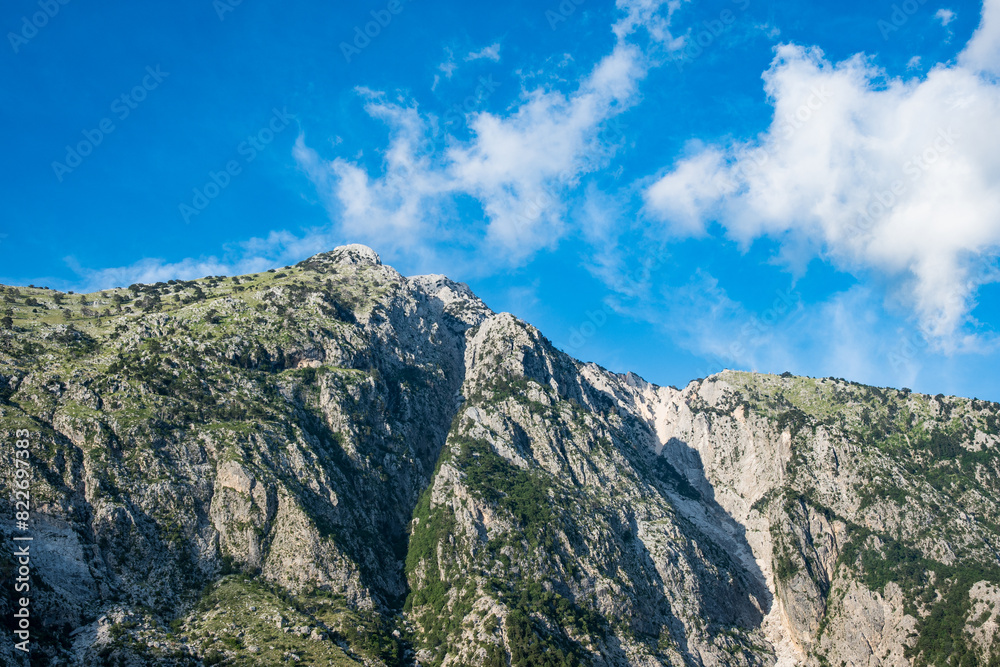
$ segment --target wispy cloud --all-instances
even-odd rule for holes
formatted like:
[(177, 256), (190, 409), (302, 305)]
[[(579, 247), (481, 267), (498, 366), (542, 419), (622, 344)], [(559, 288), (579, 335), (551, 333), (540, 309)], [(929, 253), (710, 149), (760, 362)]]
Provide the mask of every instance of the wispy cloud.
[[(521, 263), (541, 249), (553, 247), (567, 230), (566, 194), (578, 185), (581, 177), (604, 166), (618, 147), (619, 138), (600, 133), (607, 123), (638, 101), (638, 84), (651, 66), (643, 50), (629, 41), (629, 37), (641, 24), (658, 39), (665, 38), (670, 16), (678, 2), (618, 2), (627, 15), (614, 29), (619, 38), (611, 53), (601, 59), (570, 94), (540, 86), (523, 91), (520, 102), (504, 113), (481, 111), (468, 114), (467, 125), (473, 136), (465, 141), (441, 134), (436, 118), (420, 112), (414, 104), (389, 103), (381, 96), (367, 95), (366, 112), (389, 125), (391, 136), (381, 172), (372, 176), (360, 163), (339, 157), (325, 161), (301, 136), (294, 155), (326, 201), (333, 220), (340, 228), (380, 244), (409, 244), (412, 249), (447, 237), (478, 244), (497, 263)], [(460, 205), (469, 206), (469, 198), (481, 209), (481, 223), (472, 214), (462, 223), (448, 213)], [(473, 55), (477, 58), (499, 59), (499, 42)], [(666, 16), (657, 12), (666, 7)]]
[[(437, 69), (444, 75), (446, 79), (451, 79), (458, 67), (455, 61), (454, 53), (452, 49), (448, 47), (445, 47), (446, 59), (438, 65)], [(436, 75), (434, 85), (432, 89), (436, 87), (440, 77)]]
[(951, 10), (943, 8), (938, 10), (935, 14), (935, 18), (939, 20), (942, 26), (946, 27), (956, 18), (956, 14)]
[(483, 59), (490, 60), (496, 62), (500, 62), (500, 43), (496, 42), (478, 51), (470, 52), (465, 58), (466, 61), (473, 61)]
[(681, 49), (684, 44), (684, 36), (674, 36), (672, 29), (672, 22), (674, 15), (684, 3), (682, 0), (617, 0), (616, 5), (625, 15), (613, 25), (613, 31), (619, 40), (623, 40), (640, 30), (644, 30), (656, 45), (664, 46), (669, 50)]
[(339, 157), (329, 161), (322, 159), (316, 151), (306, 145), (304, 136), (298, 136), (293, 152), (297, 162), (313, 182), (330, 209), (331, 216), (338, 221), (338, 230), (344, 235), (373, 245), (391, 253), (404, 248), (418, 250), (428, 245), (427, 241), (433, 237), (443, 241), (446, 230), (441, 224), (451, 216), (445, 215), (449, 203), (445, 197), (454, 187), (435, 161), (430, 126), (414, 106), (404, 106), (388, 101), (381, 95), (362, 90), (367, 99), (365, 110), (373, 117), (384, 121), (391, 130), (390, 143), (384, 154), (384, 173), (374, 179), (357, 163)]
[(913, 386), (923, 371), (930, 345), (930, 339), (919, 331), (885, 315), (878, 290), (860, 284), (830, 295), (825, 300), (810, 302), (793, 288), (776, 289), (761, 300), (759, 309), (750, 308), (731, 296), (714, 275), (698, 270), (684, 283), (665, 289), (650, 289), (640, 298), (615, 301), (614, 308), (621, 314), (651, 323), (667, 334), (675, 344), (705, 361), (695, 372), (702, 377), (730, 368), (852, 378), (859, 381), (896, 386)]

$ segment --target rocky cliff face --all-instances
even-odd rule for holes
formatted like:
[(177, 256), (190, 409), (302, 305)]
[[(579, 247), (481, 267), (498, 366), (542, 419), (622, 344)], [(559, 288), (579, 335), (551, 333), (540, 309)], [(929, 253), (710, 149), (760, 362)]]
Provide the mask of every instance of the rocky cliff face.
[[(0, 611), (10, 629), (16, 597), (13, 591), (14, 433), (29, 430), (32, 470), (33, 664), (702, 665), (1000, 665), (1000, 411), (996, 404), (815, 379), (727, 372), (673, 390), (577, 361), (557, 350), (535, 329), (510, 315), (492, 313), (467, 287), (440, 276), (403, 277), (363, 246), (346, 246), (274, 273), (144, 285), (81, 296), (30, 288), (3, 290), (10, 319), (0, 337), (0, 434), (4, 435)], [(27, 664), (7, 630), (0, 637), (4, 664)]]

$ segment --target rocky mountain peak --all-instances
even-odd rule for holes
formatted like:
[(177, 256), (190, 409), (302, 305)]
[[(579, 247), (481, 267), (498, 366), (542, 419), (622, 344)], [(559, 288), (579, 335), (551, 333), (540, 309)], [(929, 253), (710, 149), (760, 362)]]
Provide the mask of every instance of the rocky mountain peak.
[(305, 264), (340, 264), (362, 266), (382, 266), (382, 260), (376, 251), (364, 244), (349, 244), (343, 246), (339, 246), (330, 251), (318, 254), (304, 261)]
[(453, 317), (470, 326), (478, 325), (493, 314), (492, 310), (474, 294), (467, 284), (453, 281), (445, 276), (437, 274), (410, 277), (407, 280), (409, 284), (433, 302), (440, 313)]

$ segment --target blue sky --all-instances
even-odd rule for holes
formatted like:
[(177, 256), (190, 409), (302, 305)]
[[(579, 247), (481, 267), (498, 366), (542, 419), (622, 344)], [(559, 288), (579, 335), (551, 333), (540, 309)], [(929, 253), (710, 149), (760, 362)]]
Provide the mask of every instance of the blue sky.
[(403, 274), (442, 273), (468, 283), (494, 310), (514, 312), (578, 358), (678, 386), (726, 367), (821, 376), (1000, 400), (998, 252), (1000, 240), (1000, 0), (812, 3), (754, 0), (458, 3), (409, 0), (284, 5), (225, 0), (104, 8), (74, 0), (14, 0), (0, 10), (7, 43), (1, 48), (4, 216), (0, 222), (0, 281), (81, 291), (140, 282), (254, 271), (287, 264), (343, 243), (368, 243)]

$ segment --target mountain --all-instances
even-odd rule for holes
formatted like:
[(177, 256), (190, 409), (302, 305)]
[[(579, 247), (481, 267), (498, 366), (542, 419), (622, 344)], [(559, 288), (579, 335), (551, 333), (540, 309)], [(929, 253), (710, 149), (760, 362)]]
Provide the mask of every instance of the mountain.
[[(40, 288), (3, 288), (6, 313), (0, 334), (0, 487), (0, 612), (8, 629), (0, 635), (0, 660), (11, 665), (29, 664), (18, 646), (17, 536), (30, 536), (32, 664), (45, 665), (811, 665), (1000, 665), (1000, 405), (983, 401), (864, 386), (846, 381), (726, 371), (676, 390), (575, 360), (557, 349), (536, 329), (507, 313), (494, 313), (466, 287), (441, 276), (403, 277), (365, 246), (344, 246), (275, 272), (141, 285), (78, 296)], [(16, 524), (18, 482), (31, 469), (28, 530)]]

